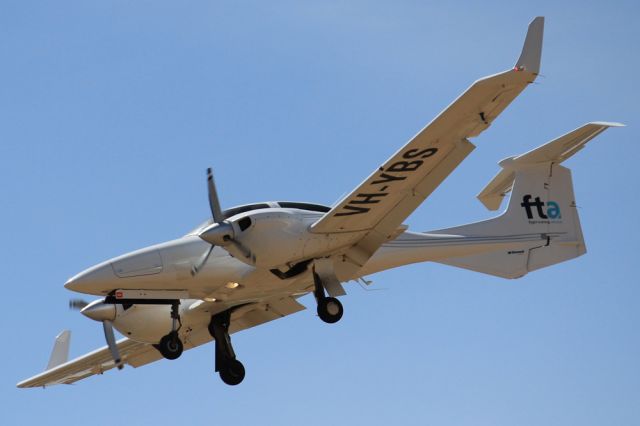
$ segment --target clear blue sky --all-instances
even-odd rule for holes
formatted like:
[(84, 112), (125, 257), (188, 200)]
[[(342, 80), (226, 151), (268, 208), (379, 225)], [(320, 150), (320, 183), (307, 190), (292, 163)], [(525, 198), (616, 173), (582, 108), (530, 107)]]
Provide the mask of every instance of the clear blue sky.
[[(441, 2), (423, 1), (63, 1), (6, 1), (0, 5), (0, 180), (4, 306), (1, 324), (4, 341), (1, 357), (3, 424), (191, 424), (260, 424), (607, 425), (640, 425), (640, 292), (637, 275), (639, 152), (638, 143), (639, 6), (636, 1)], [(186, 352), (180, 360), (96, 376), (73, 386), (23, 390), (14, 385), (45, 367), (54, 335), (64, 328), (73, 329), (72, 350), (74, 357), (104, 344), (101, 326), (67, 309), (66, 279), (84, 268), (118, 254), (180, 236), (208, 216), (203, 170), (214, 165), (224, 206), (281, 198), (330, 204), (355, 185), (478, 78), (510, 68), (518, 56), (528, 22), (536, 15), (547, 16), (541, 77), (475, 142), (478, 148), (407, 222), (413, 230), (426, 230), (491, 217), (474, 196), (497, 171), (497, 160), (525, 151), (591, 120), (622, 121), (627, 128), (609, 130), (566, 164), (574, 170), (576, 193), (589, 252), (579, 259), (509, 281), (435, 264), (419, 264), (373, 276), (375, 293), (349, 285), (344, 320), (330, 327), (316, 318), (311, 298), (302, 300), (312, 309), (234, 336), (234, 344), (249, 373), (241, 387), (226, 387), (213, 372), (213, 345)]]

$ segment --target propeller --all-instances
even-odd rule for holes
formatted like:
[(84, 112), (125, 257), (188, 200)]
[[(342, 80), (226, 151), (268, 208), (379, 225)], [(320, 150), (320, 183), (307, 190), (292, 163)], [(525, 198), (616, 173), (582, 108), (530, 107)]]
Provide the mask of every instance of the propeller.
[(221, 209), (212, 169), (208, 167), (207, 172), (207, 184), (209, 204), (212, 216), (213, 222), (202, 231), (199, 235), (201, 239), (210, 244), (209, 248), (199, 261), (192, 267), (191, 272), (192, 276), (197, 275), (207, 262), (209, 257), (215, 246), (220, 246), (226, 249), (228, 246), (232, 246), (240, 253), (248, 259), (252, 256), (251, 251), (235, 239), (235, 232), (231, 223), (226, 221)]
[(89, 304), (90, 303), (82, 299), (72, 299), (70, 300), (69, 301), (69, 309), (72, 310), (81, 310)]
[(93, 320), (102, 322), (106, 342), (115, 364), (118, 369), (122, 369), (124, 365), (120, 356), (116, 342), (113, 327), (113, 321), (116, 316), (116, 305), (105, 303), (104, 299), (99, 299), (89, 303), (81, 299), (73, 299), (69, 301), (69, 308), (72, 310), (79, 310), (81, 314)]
[(124, 367), (116, 344), (112, 321), (108, 320), (102, 320), (103, 328), (106, 342), (108, 347), (110, 351), (115, 364), (120, 371)]
[(204, 265), (205, 265), (209, 257), (215, 246), (212, 243), (207, 251), (198, 262), (198, 263), (193, 265), (191, 269), (191, 274), (192, 276), (196, 276)]

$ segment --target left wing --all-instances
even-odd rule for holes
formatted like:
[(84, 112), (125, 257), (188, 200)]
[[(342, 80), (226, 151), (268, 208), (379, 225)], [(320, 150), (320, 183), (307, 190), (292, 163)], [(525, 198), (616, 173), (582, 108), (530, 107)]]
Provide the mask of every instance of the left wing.
[(402, 223), (466, 157), (476, 147), (467, 139), (477, 136), (488, 127), (499, 114), (522, 92), (526, 86), (534, 81), (539, 72), (544, 21), (544, 17), (537, 17), (530, 24), (521, 55), (513, 69), (478, 80), (410, 141), (373, 173), (367, 179), (313, 225), (310, 230), (315, 233), (334, 233), (361, 232), (366, 235), (345, 254), (361, 267), (383, 242), (393, 237), (395, 232)]
[[(87, 377), (97, 374), (101, 374), (115, 367), (111, 353), (107, 346), (87, 354), (53, 368), (47, 370), (42, 373), (21, 382), (16, 385), (20, 388), (33, 387), (43, 387), (58, 384), (70, 384)], [(158, 351), (150, 345), (137, 342), (127, 338), (117, 341), (118, 350), (124, 362), (135, 367), (155, 361), (162, 357)]]
[[(90, 376), (103, 373), (115, 367), (111, 353), (106, 346), (50, 369), (17, 384), (18, 388), (37, 387), (44, 387), (59, 384), (70, 384)], [(270, 299), (266, 301), (243, 306), (234, 311), (231, 317), (230, 334), (272, 321), (305, 309), (305, 307), (299, 303), (292, 297), (283, 297)], [(125, 338), (117, 342), (118, 350), (124, 363), (136, 368), (162, 359), (162, 355), (152, 345)], [(207, 329), (208, 321), (189, 334), (188, 340), (184, 342), (186, 350), (194, 348), (213, 340)], [(206, 306), (205, 302), (199, 306)]]

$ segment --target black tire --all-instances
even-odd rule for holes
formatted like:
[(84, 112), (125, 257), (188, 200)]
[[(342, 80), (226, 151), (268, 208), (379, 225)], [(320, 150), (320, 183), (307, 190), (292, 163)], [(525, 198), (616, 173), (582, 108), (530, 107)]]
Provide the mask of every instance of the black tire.
[(175, 331), (164, 336), (156, 346), (156, 347), (165, 359), (174, 360), (180, 357), (183, 351), (183, 344)]
[(240, 384), (243, 380), (245, 376), (245, 369), (243, 365), (240, 361), (233, 359), (235, 360), (229, 360), (225, 365), (219, 372), (222, 381), (228, 385), (234, 386)]
[(343, 307), (341, 303), (338, 299), (331, 297), (327, 297), (322, 299), (318, 302), (317, 313), (321, 320), (327, 323), (335, 323), (339, 321), (343, 315)]

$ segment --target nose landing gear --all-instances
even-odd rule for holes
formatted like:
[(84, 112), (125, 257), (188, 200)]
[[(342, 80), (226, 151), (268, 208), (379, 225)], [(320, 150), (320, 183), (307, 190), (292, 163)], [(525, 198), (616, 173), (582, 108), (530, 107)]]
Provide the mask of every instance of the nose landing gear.
[(215, 340), (215, 371), (219, 373), (220, 377), (225, 384), (233, 386), (240, 384), (243, 380), (245, 376), (245, 369), (242, 363), (237, 359), (231, 343), (231, 340), (228, 332), (230, 323), (231, 311), (226, 311), (212, 316), (208, 329), (210, 334)]

